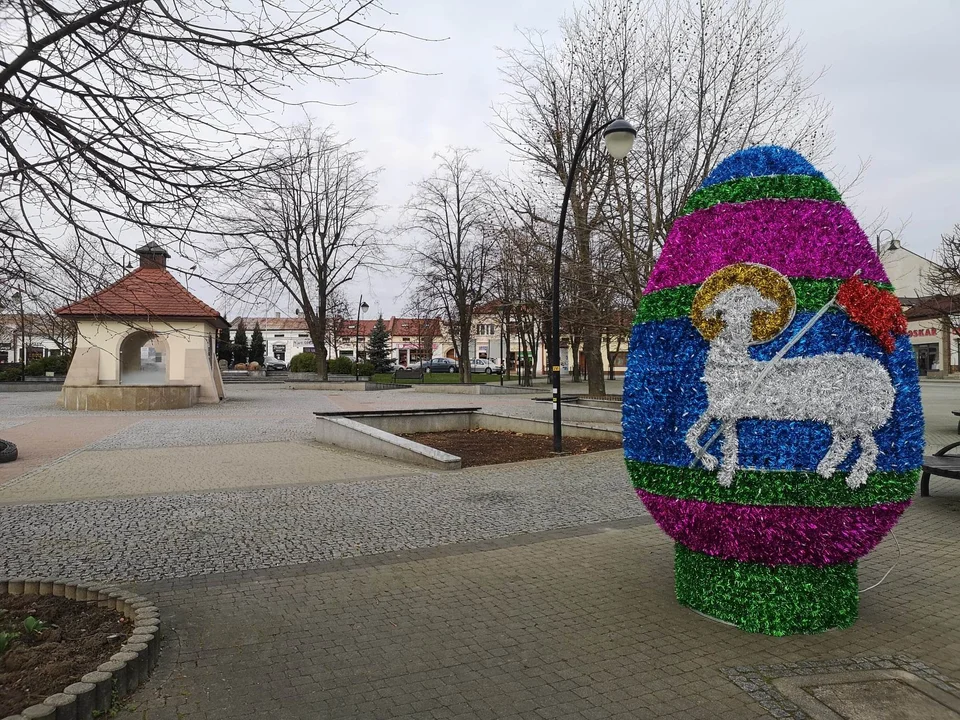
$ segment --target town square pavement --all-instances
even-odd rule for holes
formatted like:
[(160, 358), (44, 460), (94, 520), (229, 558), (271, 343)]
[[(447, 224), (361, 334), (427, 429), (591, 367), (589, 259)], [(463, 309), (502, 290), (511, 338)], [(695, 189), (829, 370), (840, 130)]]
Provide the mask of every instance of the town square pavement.
[[(24, 456), (0, 474), (0, 575), (60, 576), (116, 581), (157, 601), (166, 627), (162, 659), (154, 676), (125, 703), (123, 720), (182, 720), (233, 718), (759, 718), (763, 717), (960, 718), (960, 554), (960, 482), (934, 479), (931, 498), (917, 498), (891, 537), (860, 563), (861, 613), (854, 628), (812, 636), (775, 638), (748, 634), (680, 608), (673, 597), (672, 545), (652, 523), (631, 491), (619, 452), (435, 473), (385, 460), (322, 449), (311, 442), (312, 411), (387, 406), (477, 406), (518, 414), (531, 413), (529, 398), (438, 395), (406, 392), (329, 393), (250, 385), (230, 388), (230, 400), (218, 406), (156, 413), (66, 413), (53, 408), (53, 393), (0, 394), (0, 435), (18, 443)], [(929, 450), (959, 438), (952, 410), (960, 408), (960, 383), (923, 382)]]

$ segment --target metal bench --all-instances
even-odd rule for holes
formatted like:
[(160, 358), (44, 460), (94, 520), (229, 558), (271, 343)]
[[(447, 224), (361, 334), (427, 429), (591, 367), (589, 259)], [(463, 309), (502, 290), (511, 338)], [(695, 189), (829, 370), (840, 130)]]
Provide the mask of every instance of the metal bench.
[(922, 498), (929, 496), (929, 480), (931, 475), (946, 477), (954, 479), (960, 479), (960, 456), (950, 456), (946, 453), (954, 448), (960, 446), (960, 441), (950, 444), (940, 449), (933, 456), (924, 456), (923, 460), (921, 481), (920, 485)]

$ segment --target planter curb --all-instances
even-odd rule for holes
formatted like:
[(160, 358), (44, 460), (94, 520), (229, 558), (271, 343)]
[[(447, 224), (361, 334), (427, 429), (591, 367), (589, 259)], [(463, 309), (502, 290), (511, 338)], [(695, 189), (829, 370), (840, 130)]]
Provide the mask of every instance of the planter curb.
[(110, 659), (68, 686), (63, 691), (2, 720), (31, 720), (39, 718), (54, 720), (92, 720), (94, 713), (105, 713), (109, 711), (114, 697), (124, 697), (135, 690), (146, 681), (159, 660), (161, 636), (159, 610), (148, 598), (122, 589), (112, 584), (88, 584), (76, 581), (51, 578), (5, 578), (0, 578), (0, 592), (15, 595), (50, 595), (93, 604), (120, 612), (129, 622), (129, 635), (120, 648)]

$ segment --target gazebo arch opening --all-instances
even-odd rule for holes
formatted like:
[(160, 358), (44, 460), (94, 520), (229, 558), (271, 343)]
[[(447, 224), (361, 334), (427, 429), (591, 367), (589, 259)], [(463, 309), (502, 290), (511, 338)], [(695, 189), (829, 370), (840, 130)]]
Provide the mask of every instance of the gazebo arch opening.
[(125, 337), (120, 347), (120, 385), (168, 385), (169, 375), (168, 359), (169, 349), (167, 341), (157, 334), (145, 331), (135, 331)]

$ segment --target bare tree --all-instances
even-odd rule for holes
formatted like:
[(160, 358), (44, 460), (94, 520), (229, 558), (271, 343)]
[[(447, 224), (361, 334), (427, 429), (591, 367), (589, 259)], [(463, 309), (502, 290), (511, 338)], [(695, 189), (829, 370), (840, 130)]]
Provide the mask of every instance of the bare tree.
[(342, 287), (337, 287), (328, 298), (326, 312), (327, 317), (325, 338), (326, 354), (327, 358), (338, 356), (338, 349), (343, 339), (347, 337), (346, 322), (352, 312)]
[(318, 356), (318, 373), (327, 378), (327, 341), (331, 299), (351, 279), (359, 268), (374, 265), (381, 256), (381, 236), (376, 225), (379, 209), (375, 202), (378, 170), (365, 169), (361, 154), (338, 142), (333, 131), (303, 126), (290, 130), (278, 149), (271, 152), (264, 171), (234, 198), (230, 214), (223, 219), (230, 226), (222, 257), (228, 263), (228, 279), (250, 292), (275, 301), (287, 294), (302, 312)]
[(420, 286), (415, 288), (409, 296), (403, 311), (413, 322), (413, 336), (416, 340), (418, 359), (423, 360), (432, 357), (433, 344), (440, 331), (439, 317), (442, 311), (442, 304), (430, 287)]
[(736, 149), (766, 141), (796, 147), (819, 161), (830, 144), (823, 125), (828, 109), (811, 93), (816, 77), (803, 74), (801, 49), (783, 28), (781, 4), (772, 0), (590, 0), (562, 21), (560, 42), (549, 46), (539, 34), (527, 34), (525, 48), (506, 52), (504, 74), (511, 91), (497, 110), (497, 132), (558, 204), (589, 104), (596, 100), (599, 121), (625, 116), (639, 126), (636, 150), (624, 162), (612, 162), (596, 139), (582, 158), (574, 183), (570, 204), (569, 248), (565, 248), (567, 297), (583, 333), (583, 344), (591, 393), (603, 392), (601, 337), (605, 313), (617, 303), (602, 288), (618, 288), (635, 307), (666, 234), (691, 193), (720, 159)]
[[(216, 230), (207, 213), (210, 202), (247, 179), (260, 161), (261, 133), (269, 124), (265, 111), (282, 104), (288, 87), (307, 80), (338, 82), (371, 75), (385, 69), (371, 54), (370, 41), (380, 32), (387, 15), (379, 0), (291, 0), (281, 5), (269, 0), (235, 3), (222, 0), (83, 0), (57, 4), (41, 0), (20, 0), (0, 8), (0, 267), (33, 262), (71, 267), (71, 258), (56, 238), (73, 237), (86, 249), (104, 248), (115, 263), (146, 235), (182, 249), (202, 233)], [(15, 213), (19, 216), (15, 233), (1, 231)]]
[(472, 167), (468, 161), (473, 151), (461, 148), (452, 148), (437, 156), (438, 167), (432, 175), (416, 183), (414, 192), (405, 209), (403, 229), (423, 238), (426, 243), (414, 245), (410, 267), (417, 281), (419, 291), (431, 293), (439, 299), (459, 362), (461, 382), (470, 382), (469, 345), (475, 308), (490, 297), (489, 276), (493, 259), (493, 242), (485, 231), (485, 219), (489, 211), (489, 178), (482, 170)]

